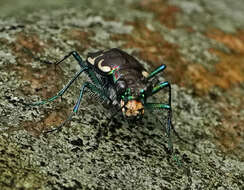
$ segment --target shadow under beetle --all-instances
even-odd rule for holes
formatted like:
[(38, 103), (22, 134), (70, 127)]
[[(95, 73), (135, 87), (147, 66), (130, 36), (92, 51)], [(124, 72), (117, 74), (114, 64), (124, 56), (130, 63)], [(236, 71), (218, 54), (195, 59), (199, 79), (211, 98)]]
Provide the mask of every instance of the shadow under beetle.
[[(111, 105), (119, 109), (127, 119), (131, 119), (136, 120), (142, 118), (145, 110), (162, 110), (166, 109), (168, 113), (166, 132), (168, 137), (168, 144), (170, 153), (173, 152), (170, 133), (172, 128), (176, 135), (180, 138), (174, 129), (171, 121), (172, 119), (171, 96), (171, 86), (169, 82), (158, 82), (158, 80), (154, 80), (155, 76), (166, 68), (166, 65), (162, 65), (149, 74), (139, 62), (133, 57), (120, 49), (114, 48), (107, 51), (100, 51), (93, 53), (88, 53), (87, 59), (84, 62), (76, 51), (72, 51), (61, 60), (55, 63), (56, 66), (72, 55), (78, 63), (81, 69), (75, 75), (57, 95), (46, 100), (30, 104), (33, 105), (41, 105), (50, 102), (63, 95), (70, 86), (79, 76), (83, 72), (87, 74), (91, 81), (89, 82), (85, 82), (80, 89), (80, 93), (72, 112), (66, 120), (58, 127), (46, 132), (51, 132), (60, 128), (71, 119), (73, 114), (77, 113), (86, 88), (88, 89), (106, 101)], [(167, 104), (159, 103), (155, 103), (147, 102), (147, 98), (167, 87), (168, 89), (169, 96)]]

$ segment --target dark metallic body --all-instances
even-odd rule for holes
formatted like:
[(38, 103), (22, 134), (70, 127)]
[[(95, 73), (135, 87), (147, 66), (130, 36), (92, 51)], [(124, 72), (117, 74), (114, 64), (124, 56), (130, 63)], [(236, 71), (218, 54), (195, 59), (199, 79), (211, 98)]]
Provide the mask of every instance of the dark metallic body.
[[(88, 57), (86, 61), (87, 61), (89, 67), (95, 71), (97, 77), (101, 78), (102, 85), (106, 90), (109, 97), (113, 105), (118, 105), (120, 101), (122, 96), (125, 92), (127, 88), (131, 88), (131, 93), (138, 97), (140, 89), (146, 89), (148, 85), (145, 80), (145, 76), (143, 76), (142, 71), (146, 72), (144, 68), (135, 58), (120, 50), (116, 48), (106, 51), (101, 51), (93, 53), (88, 53)], [(108, 67), (112, 70), (113, 68), (117, 68), (115, 72), (117, 76), (116, 81), (113, 75), (103, 71), (99, 69), (98, 64), (101, 60), (102, 61), (101, 65), (104, 67)], [(94, 60), (94, 64), (90, 63), (88, 58), (92, 58)]]
[[(131, 118), (135, 116), (142, 116), (144, 113), (144, 109), (149, 110), (168, 110), (168, 123), (166, 128), (166, 132), (168, 137), (168, 144), (171, 153), (173, 149), (170, 136), (171, 129), (174, 129), (171, 122), (172, 115), (171, 102), (171, 87), (169, 82), (160, 82), (154, 77), (159, 73), (163, 71), (166, 67), (164, 64), (157, 68), (149, 74), (139, 62), (133, 57), (121, 50), (115, 48), (107, 51), (100, 51), (93, 53), (88, 53), (86, 61), (83, 61), (79, 54), (75, 51), (72, 52), (65, 56), (62, 60), (58, 61), (55, 65), (59, 64), (69, 57), (73, 56), (81, 68), (75, 75), (57, 95), (43, 101), (30, 104), (33, 105), (41, 105), (50, 102), (63, 95), (75, 80), (79, 77), (81, 73), (86, 73), (91, 80), (84, 83), (81, 87), (79, 96), (71, 114), (60, 126), (52, 130), (46, 132), (50, 132), (61, 128), (65, 123), (71, 120), (73, 114), (77, 113), (86, 89), (91, 91), (107, 101), (112, 105), (118, 107), (118, 111), (122, 111), (125, 116), (129, 116)], [(152, 96), (163, 88), (168, 88), (168, 103), (147, 103), (147, 97)]]

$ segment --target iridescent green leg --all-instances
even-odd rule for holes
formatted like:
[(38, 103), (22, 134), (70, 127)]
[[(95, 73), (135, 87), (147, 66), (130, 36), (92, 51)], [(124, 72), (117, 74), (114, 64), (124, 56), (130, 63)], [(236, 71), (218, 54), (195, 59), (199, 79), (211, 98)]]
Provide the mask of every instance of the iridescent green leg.
[(85, 87), (86, 88), (87, 88), (93, 92), (94, 93), (98, 94), (101, 98), (106, 99), (110, 101), (111, 101), (109, 97), (102, 91), (104, 90), (102, 90), (95, 85), (89, 82), (85, 82), (82, 87), (80, 91), (80, 94), (76, 104), (73, 110), (73, 112), (77, 113), (78, 109), (80, 105), (80, 103), (82, 99)]
[[(166, 130), (167, 135), (168, 139), (168, 146), (170, 153), (173, 157), (173, 160), (176, 161), (177, 165), (180, 166), (181, 166), (181, 163), (177, 155), (174, 154), (173, 145), (171, 138), (171, 127), (174, 130), (173, 126), (171, 122), (172, 118), (172, 111), (171, 106), (167, 104), (153, 103), (149, 103), (145, 104), (145, 106), (147, 109), (155, 110), (160, 109), (167, 109), (168, 111), (168, 124)], [(159, 119), (160, 123), (162, 122)]]
[(157, 85), (157, 86), (152, 89), (151, 95), (152, 95), (158, 92), (162, 89), (166, 87), (168, 87), (169, 91), (167, 92), (169, 93), (168, 104), (146, 104), (146, 108), (147, 107), (154, 109), (167, 109), (168, 111), (168, 124), (166, 130), (168, 136), (169, 142), (168, 142), (170, 151), (173, 151), (173, 146), (171, 142), (171, 136), (170, 136), (172, 125), (171, 118), (172, 120), (172, 116), (171, 99), (171, 87), (170, 83), (166, 81), (167, 82), (162, 82)]
[(167, 82), (162, 82), (157, 85), (157, 86), (152, 89), (151, 95), (155, 94), (156, 93), (162, 89), (168, 86), (169, 88), (169, 106), (171, 103), (171, 88), (170, 83), (166, 81)]
[(164, 65), (162, 65), (157, 68), (152, 72), (151, 72), (147, 78), (147, 80), (148, 80), (155, 76), (159, 73), (163, 71), (166, 67), (166, 65), (162, 64)]
[[(64, 56), (64, 58), (54, 64), (57, 65), (64, 61), (66, 59), (71, 56), (73, 56), (80, 66), (82, 68), (87, 66), (87, 64), (84, 64), (87, 62), (84, 62), (78, 53), (79, 52), (73, 51), (68, 54), (69, 55)], [(88, 71), (87, 69), (87, 73), (89, 77), (95, 85), (100, 86), (101, 86), (102, 83), (101, 82), (96, 76), (93, 71), (89, 69)]]
[(79, 54), (77, 53), (79, 52), (73, 51), (68, 54), (69, 55), (64, 56), (64, 58), (54, 64), (57, 65), (59, 64), (69, 57), (72, 56), (74, 57), (80, 66), (81, 68), (86, 67), (86, 65), (83, 61)]
[[(173, 157), (173, 158), (177, 163), (180, 167), (181, 163), (176, 155), (174, 155), (173, 153), (173, 144), (171, 138), (171, 129), (172, 129), (178, 138), (183, 141), (186, 142), (186, 141), (181, 138), (175, 130), (173, 125), (172, 122), (172, 116), (171, 99), (171, 87), (170, 83), (166, 81), (167, 82), (162, 82), (157, 85), (157, 86), (153, 88), (151, 94), (149, 95), (152, 95), (156, 93), (162, 89), (166, 87), (168, 87), (169, 93), (168, 104), (154, 103), (146, 103), (145, 106), (146, 108), (154, 110), (159, 109), (167, 109), (168, 111), (168, 123), (166, 128), (166, 132), (168, 137), (168, 145), (170, 153), (171, 154), (173, 154)], [(161, 122), (160, 119), (159, 121)]]
[(64, 94), (74, 81), (78, 78), (81, 73), (89, 69), (87, 68), (89, 67), (86, 67), (82, 68), (79, 72), (78, 71), (75, 75), (65, 86), (63, 89), (58, 92), (58, 94), (46, 100), (34, 103), (30, 103), (29, 105), (33, 105), (34, 106), (46, 104), (46, 103), (51, 102), (58, 98), (59, 97), (60, 97)]
[(68, 54), (69, 55), (64, 56), (64, 58), (54, 64), (57, 65), (59, 64), (72, 55), (76, 60), (80, 66), (81, 68), (82, 69), (78, 72), (76, 74), (69, 82), (57, 95), (50, 98), (46, 100), (30, 104), (27, 105), (34, 105), (32, 106), (38, 105), (42, 105), (46, 103), (51, 102), (58, 98), (59, 97), (61, 97), (75, 80), (76, 80), (81, 73), (85, 71), (93, 82), (94, 82), (95, 85), (100, 86), (101, 86), (101, 83), (96, 76), (92, 70), (87, 67), (87, 66), (80, 56), (76, 51), (73, 51)]
[(171, 129), (172, 123), (171, 125), (171, 120), (172, 114), (171, 116), (172, 109), (171, 111), (171, 106), (167, 104), (155, 103), (147, 103), (144, 105), (146, 109), (153, 110), (165, 109), (168, 110), (168, 123), (166, 128), (166, 132), (168, 139), (168, 145), (170, 153), (174, 152), (173, 151), (173, 145), (171, 139)]
[[(157, 86), (153, 88), (151, 94), (148, 96), (150, 96), (156, 93), (165, 87), (169, 87), (169, 98), (168, 103), (170, 107), (171, 105), (171, 88), (170, 83), (166, 81), (167, 82), (162, 82), (157, 85)], [(186, 140), (182, 139), (179, 135), (175, 130), (173, 125), (172, 124), (171, 122), (171, 127), (173, 131), (177, 137), (178, 138), (182, 141), (186, 143), (188, 143)], [(172, 109), (171, 112), (170, 114), (172, 114)]]
[(80, 90), (80, 94), (78, 99), (73, 109), (73, 110), (66, 120), (60, 125), (54, 129), (44, 132), (47, 133), (52, 132), (58, 130), (63, 126), (69, 121), (71, 120), (73, 115), (77, 113), (84, 94), (85, 89), (87, 88), (92, 91), (92, 92), (97, 94), (102, 98), (110, 100), (108, 96), (105, 94), (104, 94), (103, 90), (102, 90), (96, 86), (88, 82), (85, 82), (82, 86)]

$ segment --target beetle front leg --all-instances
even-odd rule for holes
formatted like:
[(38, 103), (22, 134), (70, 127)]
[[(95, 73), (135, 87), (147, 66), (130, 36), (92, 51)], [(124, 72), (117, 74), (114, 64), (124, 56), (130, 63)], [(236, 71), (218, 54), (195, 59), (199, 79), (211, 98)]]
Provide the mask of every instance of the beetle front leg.
[(161, 72), (165, 69), (166, 69), (166, 65), (162, 64), (164, 65), (162, 65), (157, 68), (152, 72), (148, 75), (146, 79), (148, 80), (152, 78)]
[(172, 111), (171, 106), (167, 104), (155, 103), (146, 103), (145, 106), (146, 109), (153, 110), (165, 109), (168, 110), (168, 121), (166, 129), (166, 133), (168, 138), (168, 146), (171, 154), (173, 151), (173, 145), (171, 139), (171, 135), (172, 121), (171, 123), (172, 117)]
[[(153, 109), (167, 109), (168, 111), (168, 124), (166, 130), (166, 132), (168, 136), (169, 142), (168, 140), (168, 145), (171, 152), (173, 151), (173, 146), (171, 142), (171, 134), (172, 122), (171, 123), (172, 117), (171, 99), (171, 86), (169, 82), (165, 81), (160, 83), (152, 89), (150, 95), (156, 94), (158, 92), (162, 89), (166, 87), (168, 87), (168, 91), (169, 95), (168, 100), (168, 104), (164, 104), (148, 103), (146, 104), (146, 108)], [(157, 72), (157, 68), (155, 72), (155, 73), (159, 72), (165, 68), (163, 64), (160, 71), (160, 66)], [(173, 128), (174, 132), (176, 131)]]
[(147, 96), (151, 96), (155, 94), (164, 88), (167, 87), (169, 88), (169, 92), (168, 90), (169, 96), (168, 103), (171, 107), (171, 86), (169, 82), (167, 81), (163, 82), (161, 82), (153, 88), (149, 95)]

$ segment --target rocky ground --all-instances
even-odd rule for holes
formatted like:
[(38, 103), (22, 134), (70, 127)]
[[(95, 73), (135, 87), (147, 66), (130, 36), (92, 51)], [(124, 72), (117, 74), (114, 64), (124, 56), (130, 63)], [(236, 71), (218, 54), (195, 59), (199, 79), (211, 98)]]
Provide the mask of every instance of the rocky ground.
[[(137, 189), (216, 189), (221, 190), (244, 189), (244, 71), (244, 1), (220, 0), (140, 0), (67, 1), (48, 1), (36, 2), (27, 0), (10, 4), (4, 0), (0, 4), (0, 167), (0, 189)], [(57, 68), (52, 64), (71, 51), (76, 49), (84, 59), (88, 52), (112, 48), (121, 48), (136, 57), (150, 72), (164, 62), (167, 66), (162, 79), (172, 81), (173, 123), (180, 136), (190, 143), (181, 142), (174, 134), (173, 138), (175, 154), (171, 158), (167, 151), (167, 138), (164, 132), (164, 127), (157, 120), (158, 116), (164, 121), (165, 112), (146, 113), (142, 122), (138, 124), (130, 124), (119, 116), (111, 120), (111, 108), (105, 107), (94, 96), (85, 96), (78, 114), (59, 132), (54, 132), (46, 135), (42, 132), (60, 124), (67, 117), (76, 101), (82, 83), (88, 79), (83, 74), (62, 98), (42, 106), (26, 106), (23, 102), (35, 102), (55, 95), (72, 77), (80, 66), (71, 58)], [(158, 101), (164, 101), (168, 94), (163, 91), (156, 96)]]

